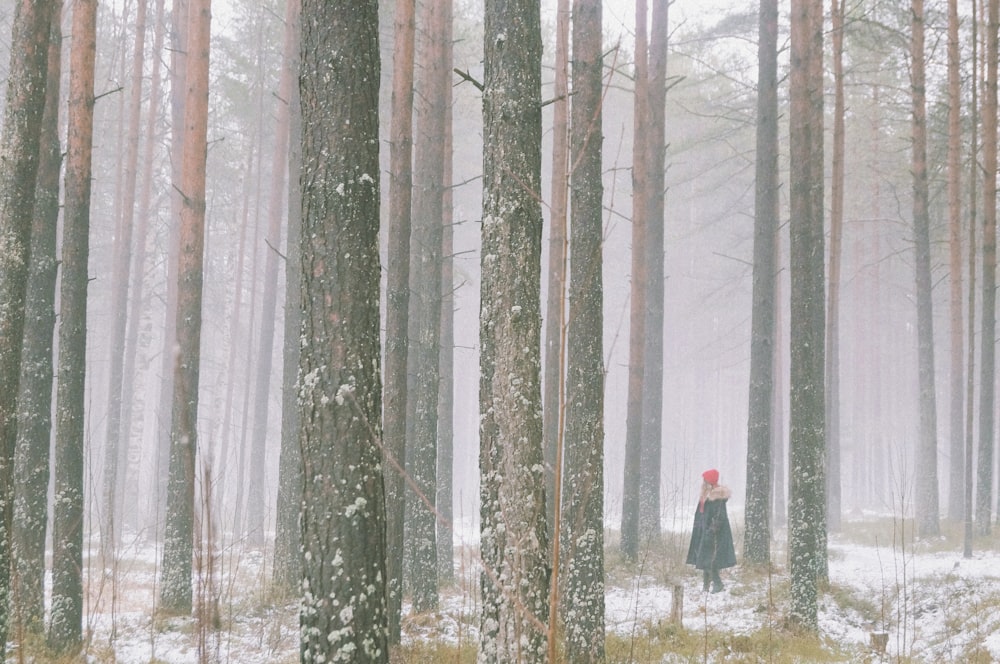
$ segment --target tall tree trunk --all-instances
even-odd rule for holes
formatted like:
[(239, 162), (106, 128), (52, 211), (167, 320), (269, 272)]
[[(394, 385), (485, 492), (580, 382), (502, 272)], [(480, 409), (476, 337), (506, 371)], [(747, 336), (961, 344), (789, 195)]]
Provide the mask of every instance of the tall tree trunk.
[(826, 556), (824, 445), (824, 329), (823, 128), (823, 13), (821, 0), (791, 0), (790, 136), (791, 340), (791, 393), (789, 543), (791, 582), (791, 619), (809, 631), (817, 631), (817, 585)]
[(452, 86), (448, 84), (448, 75), (453, 69), (453, 0), (447, 0), (441, 5), (442, 41), (445, 76), (441, 103), (444, 120), (443, 153), (442, 231), (441, 238), (441, 303), (438, 408), (437, 490), (436, 507), (438, 515), (437, 530), (438, 583), (447, 584), (454, 581), (454, 511), (453, 506), (454, 440), (454, 314), (453, 199), (452, 195), (453, 173), (453, 139)]
[(920, 411), (920, 441), (917, 466), (915, 508), (918, 537), (935, 536), (939, 534), (939, 503), (937, 469), (937, 429), (933, 332), (933, 310), (931, 288), (929, 197), (926, 152), (926, 115), (924, 51), (924, 15), (923, 0), (911, 0), (911, 81), (913, 132), (912, 172), (914, 192), (913, 207), (916, 281)]
[(948, 0), (947, 56), (948, 60), (948, 126), (947, 187), (949, 224), (950, 344), (949, 488), (948, 501), (948, 518), (955, 521), (962, 520), (964, 511), (964, 433), (965, 377), (963, 367), (964, 343), (963, 310), (963, 268), (961, 182), (961, 93), (958, 0)]
[(301, 90), (303, 138), (302, 219), (303, 338), (310, 341), (301, 348), (299, 395), (304, 476), (302, 524), (304, 596), (300, 606), (300, 646), (302, 661), (388, 662), (385, 549), (386, 526), (381, 447), (381, 390), (379, 350), (379, 184), (378, 95), (379, 73), (378, 16), (376, 0), (350, 1), (305, 0), (302, 5)]
[(436, 609), (438, 602), (436, 523), (436, 488), (441, 302), (441, 277), (445, 144), (445, 110), (442, 104), (449, 84), (451, 68), (445, 58), (445, 1), (439, 0), (425, 4), (424, 32), (425, 38), (418, 69), (421, 73), (418, 84), (424, 103), (418, 108), (414, 148), (416, 168), (414, 174), (413, 224), (416, 262), (411, 275), (416, 285), (410, 307), (416, 333), (410, 341), (414, 364), (415, 391), (408, 397), (414, 400), (415, 412), (413, 443), (408, 450), (406, 467), (419, 494), (406, 523), (412, 530), (414, 544), (412, 588), (414, 611), (421, 612)]
[[(301, 451), (298, 438), (299, 416), (296, 391), (301, 333), (301, 191), (299, 180), (301, 169), (301, 115), (298, 84), (293, 84), (287, 92), (286, 102), (289, 106), (289, 134), (287, 220), (285, 260), (285, 302), (283, 356), (281, 446), (279, 461), (279, 484), (276, 517), (274, 579), (279, 588), (287, 592), (297, 589), (301, 576), (299, 553), (301, 530), (299, 523), (302, 479), (301, 464)], [(291, 0), (287, 3), (285, 16), (286, 40), (294, 40), (295, 48), (285, 47), (285, 67), (299, 73), (299, 0)]]
[(295, 26), (298, 14), (295, 0), (286, 3), (283, 61), (279, 83), (275, 138), (272, 156), (272, 165), (268, 204), (268, 222), (261, 319), (254, 396), (251, 463), (248, 481), (247, 530), (252, 542), (263, 545), (267, 514), (267, 489), (266, 466), (272, 359), (274, 352), (275, 313), (277, 306), (279, 258), (278, 252), (281, 245), (285, 185), (288, 157), (290, 115), (288, 101), (292, 87), (298, 72), (290, 66), (293, 61), (290, 54), (299, 48)]
[(997, 148), (997, 108), (998, 22), (1000, 18), (1000, 0), (988, 0), (988, 11), (985, 40), (986, 44), (986, 67), (983, 96), (983, 207), (984, 211), (982, 252), (983, 260), (983, 303), (981, 340), (982, 344), (980, 377), (980, 413), (976, 492), (976, 522), (978, 534), (987, 535), (991, 529), (991, 518), (994, 445), (996, 292)]
[(83, 559), (85, 400), (85, 379), (88, 269), (92, 160), (97, 0), (79, 0), (73, 8), (65, 186), (65, 208), (61, 260), (58, 368), (53, 513), (52, 605), (48, 641), (58, 651), (71, 651), (81, 644), (83, 607)]
[(639, 482), (640, 500), (640, 536), (643, 542), (653, 543), (660, 538), (660, 497), (662, 436), (664, 329), (664, 257), (665, 121), (668, 24), (669, 0), (655, 0), (652, 9), (648, 70), (649, 82), (647, 87), (649, 118), (646, 152), (649, 163), (649, 182), (645, 197), (647, 228), (645, 258), (647, 262), (647, 294), (643, 329), (645, 348), (643, 352), (644, 364), (642, 396), (642, 447)]
[(840, 530), (842, 506), (841, 496), (840, 381), (840, 287), (844, 226), (845, 114), (843, 61), (844, 21), (844, 0), (831, 0), (834, 94), (832, 152), (829, 270), (826, 329), (826, 355), (825, 359), (826, 381), (826, 499), (827, 528), (833, 531)]
[[(154, 40), (152, 52), (154, 63), (150, 88), (150, 96), (145, 133), (145, 150), (138, 209), (139, 221), (136, 229), (135, 248), (131, 270), (130, 296), (128, 326), (126, 337), (122, 394), (133, 395), (136, 381), (136, 366), (140, 345), (139, 332), (142, 326), (148, 230), (157, 215), (152, 205), (153, 166), (158, 143), (156, 134), (161, 121), (160, 112), (161, 68), (159, 64), (163, 49), (165, 27), (164, 22), (164, 0), (156, 0), (156, 10)], [(122, 408), (122, 430), (126, 432), (127, 444), (118, 462), (123, 465), (128, 482), (119, 482), (124, 508), (122, 526), (138, 527), (138, 500), (128, 501), (126, 495), (156, 499), (139, 489), (139, 462), (143, 440), (142, 425), (142, 401), (134, 398), (124, 398)], [(133, 423), (133, 408), (137, 403), (140, 408), (138, 423)]]
[(125, 347), (132, 254), (139, 147), (147, 6), (146, 0), (137, 0), (136, 33), (129, 84), (127, 130), (121, 210), (118, 218), (114, 244), (111, 283), (111, 322), (109, 338), (109, 361), (107, 395), (108, 409), (105, 432), (102, 541), (102, 554), (108, 562), (113, 555), (121, 517), (119, 464), (121, 444)]
[(632, 244), (629, 343), (629, 362), (622, 518), (620, 531), (622, 552), (631, 561), (637, 560), (639, 549), (639, 479), (641, 475), (642, 447), (642, 412), (645, 358), (645, 315), (648, 285), (647, 262), (643, 251), (647, 244), (648, 208), (644, 203), (649, 184), (649, 148), (646, 142), (649, 120), (648, 98), (647, 7), (646, 0), (636, 0), (635, 73), (632, 188)]
[(405, 496), (403, 471), (406, 462), (409, 299), (412, 192), (413, 87), (415, 17), (415, 0), (397, 0), (395, 10), (394, 29), (392, 105), (390, 154), (388, 257), (386, 295), (386, 320), (384, 405), (386, 458), (384, 466), (387, 520), (387, 553), (389, 642), (394, 645), (400, 643), (400, 626), (403, 586), (403, 569)]
[(542, 440), (540, 377), (540, 267), (542, 218), (540, 206), (541, 132), (541, 49), (539, 0), (489, 0), (485, 3), (483, 119), (484, 123), (484, 165), (480, 339), (480, 539), (483, 572), (481, 576), (480, 663), (493, 664), (546, 662), (544, 619), (547, 615), (548, 557)]
[(757, 124), (753, 283), (752, 331), (748, 417), (747, 480), (744, 549), (744, 561), (757, 565), (770, 563), (772, 462), (771, 450), (775, 432), (782, 425), (773, 416), (775, 358), (776, 354), (776, 302), (778, 219), (778, 175), (777, 0), (762, 0), (759, 11)]
[(965, 415), (963, 496), (964, 506), (963, 556), (970, 559), (972, 555), (974, 533), (973, 522), (973, 484), (975, 412), (974, 401), (975, 379), (975, 345), (974, 341), (976, 293), (977, 221), (979, 166), (979, 141), (978, 137), (979, 117), (978, 93), (980, 77), (978, 40), (980, 17), (977, 10), (978, 0), (971, 0), (971, 64), (970, 127), (969, 188), (968, 268), (969, 284), (967, 293), (968, 301), (968, 330)]
[(205, 211), (205, 186), (207, 146), (208, 76), (209, 69), (211, 0), (193, 0), (190, 6), (185, 80), (187, 88), (184, 110), (183, 168), (178, 189), (183, 198), (180, 232), (180, 251), (177, 269), (178, 291), (175, 333), (177, 344), (171, 426), (171, 437), (165, 536), (160, 577), (160, 604), (166, 611), (189, 612), (192, 607), (192, 561), (194, 530), (194, 490), (196, 474), (198, 391), (200, 350)]
[(560, 566), (566, 571), (565, 590), (561, 612), (566, 633), (566, 658), (579, 664), (605, 662), (603, 495), (604, 431), (603, 299), (602, 260), (602, 94), (603, 90), (602, 9), (600, 0), (575, 0), (573, 6), (573, 85), (571, 151), (571, 233), (570, 294), (567, 348), (567, 400), (562, 525)]
[(14, 513), (11, 545), (15, 575), (12, 610), (20, 629), (40, 633), (43, 626), (44, 600), (45, 544), (47, 530), (48, 493), (52, 416), (54, 303), (57, 269), (56, 242), (59, 207), (59, 180), (62, 151), (59, 136), (59, 119), (62, 35), (61, 26), (61, 2), (55, 2), (51, 25), (45, 105), (40, 133), (40, 145), (34, 215), (31, 232), (31, 260), (24, 317), (32, 333), (24, 336), (18, 399), (18, 422), (14, 463)]
[(556, 480), (560, 425), (563, 404), (561, 398), (564, 386), (563, 330), (565, 319), (567, 244), (566, 232), (569, 167), (569, 123), (568, 116), (569, 102), (568, 91), (570, 0), (558, 0), (556, 12), (556, 39), (554, 73), (553, 130), (551, 186), (549, 213), (548, 266), (544, 328), (543, 432), (546, 474), (547, 524), (551, 544), (556, 541), (551, 537), (555, 528), (556, 501), (560, 499), (556, 494)]
[[(152, 504), (153, 512), (149, 519), (159, 533), (162, 528), (161, 506), (167, 502), (171, 441), (171, 431), (176, 353), (176, 325), (178, 294), (178, 272), (181, 233), (171, 232), (165, 263), (167, 267), (164, 315), (163, 350), (161, 354), (159, 403), (157, 408), (158, 424), (156, 455), (157, 500)], [(172, 0), (170, 34), (170, 67), (171, 111), (170, 126), (171, 182), (181, 182), (184, 142), (185, 84), (188, 41), (189, 0)], [(177, 228), (180, 224), (183, 202), (181, 193), (175, 186), (171, 193), (171, 219)]]
[[(10, 546), (13, 460), (17, 423), (17, 386), (20, 374), (22, 339), (25, 317), (25, 298), (30, 260), (30, 236), (34, 205), (39, 154), (39, 138), (45, 100), (50, 19), (53, 13), (53, 2), (21, 0), (17, 5), (13, 26), (11, 54), (3, 116), (3, 130), (0, 134), (0, 244), (5, 248), (0, 253), (0, 385), (10, 386), (0, 391), (0, 564), (0, 606), (8, 607), (10, 599)], [(0, 610), (0, 659), (4, 655), (9, 626), (8, 613)]]

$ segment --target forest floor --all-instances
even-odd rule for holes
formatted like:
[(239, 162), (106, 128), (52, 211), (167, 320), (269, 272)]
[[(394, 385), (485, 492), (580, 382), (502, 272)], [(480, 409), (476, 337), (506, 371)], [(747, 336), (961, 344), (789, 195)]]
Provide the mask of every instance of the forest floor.
[[(971, 559), (962, 557), (962, 529), (942, 522), (947, 532), (938, 538), (915, 540), (911, 521), (869, 515), (845, 521), (843, 529), (829, 538), (829, 584), (819, 590), (819, 639), (797, 633), (787, 626), (789, 586), (783, 531), (777, 534), (769, 572), (740, 567), (722, 572), (727, 589), (717, 594), (702, 593), (700, 574), (682, 564), (688, 538), (684, 533), (666, 534), (660, 546), (644, 552), (637, 566), (624, 563), (610, 533), (606, 560), (606, 613), (608, 661), (667, 664), (675, 662), (924, 662), (986, 663), (1000, 661), (1000, 537), (977, 539)], [(286, 664), (299, 661), (296, 602), (278, 599), (272, 591), (267, 553), (240, 543), (218, 555), (214, 578), (198, 595), (216, 600), (200, 602), (203, 607), (215, 604), (218, 612), (196, 611), (195, 617), (162, 616), (155, 611), (157, 546), (137, 539), (121, 551), (113, 573), (90, 573), (84, 619), (88, 637), (85, 659), (54, 660), (38, 653), (29, 640), (12, 639), (8, 662), (78, 661), (126, 664), (191, 664), (195, 663)], [(404, 647), (392, 657), (395, 662), (474, 662), (477, 633), (477, 566), (473, 547), (463, 547), (456, 559), (456, 583), (442, 590), (440, 610), (434, 614), (410, 615), (404, 606)], [(683, 593), (680, 622), (671, 619), (675, 591)], [(872, 633), (886, 633), (885, 653), (872, 649)]]

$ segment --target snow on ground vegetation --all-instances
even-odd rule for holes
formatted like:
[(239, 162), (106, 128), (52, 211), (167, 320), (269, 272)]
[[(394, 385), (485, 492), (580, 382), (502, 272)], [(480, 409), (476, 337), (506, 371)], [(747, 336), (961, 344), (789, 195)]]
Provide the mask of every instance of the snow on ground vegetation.
[[(820, 639), (815, 651), (796, 651), (783, 644), (791, 637), (785, 621), (789, 588), (783, 534), (779, 532), (770, 573), (740, 567), (722, 572), (727, 589), (717, 594), (702, 593), (700, 574), (682, 564), (687, 543), (685, 533), (667, 534), (661, 546), (645, 552), (637, 565), (625, 564), (613, 546), (614, 533), (608, 533), (606, 612), (610, 662), (743, 662), (766, 661), (929, 662), (1000, 662), (1000, 538), (977, 539), (972, 558), (963, 558), (960, 526), (947, 536), (918, 542), (906, 521), (872, 516), (846, 522), (841, 533), (831, 535), (829, 546), (830, 584), (821, 590), (819, 614)], [(85, 625), (89, 638), (85, 660), (92, 663), (145, 664), (188, 664), (198, 662), (253, 664), (282, 664), (299, 661), (296, 601), (278, 598), (271, 588), (267, 552), (236, 544), (216, 556), (211, 576), (195, 593), (200, 599), (194, 617), (169, 617), (156, 613), (157, 546), (138, 539), (123, 547), (114, 568), (102, 573), (93, 560), (89, 568)], [(464, 546), (456, 559), (457, 584), (442, 591), (442, 606), (436, 614), (413, 616), (404, 605), (404, 646), (417, 649), (431, 643), (458, 646), (467, 662), (477, 640), (477, 565), (473, 546)], [(12, 661), (48, 661), (14, 637), (9, 652)], [(671, 622), (676, 587), (683, 593), (681, 623)], [(871, 648), (873, 633), (887, 633), (884, 655)]]

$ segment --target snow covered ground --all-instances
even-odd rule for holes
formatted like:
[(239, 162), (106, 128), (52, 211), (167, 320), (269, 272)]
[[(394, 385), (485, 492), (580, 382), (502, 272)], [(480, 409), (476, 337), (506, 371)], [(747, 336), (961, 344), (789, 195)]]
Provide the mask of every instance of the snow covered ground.
[[(844, 661), (878, 661), (869, 646), (872, 631), (888, 632), (887, 661), (901, 656), (912, 662), (967, 662), (975, 650), (980, 661), (1000, 661), (1000, 550), (976, 551), (970, 560), (945, 541), (913, 542), (887, 532), (883, 542), (860, 544), (845, 537), (832, 537), (829, 546), (830, 588), (821, 594), (819, 622), (822, 640), (849, 654)], [(219, 558), (212, 591), (202, 595), (218, 597), (218, 629), (211, 629), (209, 621), (192, 618), (165, 618), (155, 615), (157, 549), (154, 545), (137, 541), (123, 550), (115, 575), (91, 574), (85, 620), (89, 635), (88, 661), (127, 664), (187, 664), (201, 661), (246, 664), (283, 664), (297, 661), (297, 623), (295, 602), (275, 601), (269, 594), (269, 573), (263, 552), (234, 546)], [(641, 634), (670, 619), (675, 584), (683, 587), (683, 625), (685, 630), (747, 635), (773, 629), (777, 639), (787, 610), (788, 579), (781, 548), (776, 546), (774, 571), (769, 575), (739, 567), (723, 572), (727, 590), (717, 594), (702, 593), (700, 574), (675, 564), (681, 547), (675, 543), (671, 564), (663, 560), (644, 560), (638, 572), (623, 571), (620, 561), (610, 573), (606, 597), (607, 630), (624, 637)], [(440, 639), (455, 643), (475, 643), (477, 602), (474, 557), (466, 551), (456, 562), (460, 583), (442, 594), (442, 609), (434, 616), (407, 616), (404, 621), (404, 640)]]

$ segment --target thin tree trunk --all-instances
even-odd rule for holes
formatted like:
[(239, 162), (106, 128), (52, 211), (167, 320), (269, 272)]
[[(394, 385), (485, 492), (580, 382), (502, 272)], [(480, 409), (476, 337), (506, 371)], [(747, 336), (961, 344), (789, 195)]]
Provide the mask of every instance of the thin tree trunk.
[(660, 534), (660, 499), (663, 393), (664, 321), (664, 255), (665, 123), (668, 25), (669, 0), (655, 0), (652, 9), (648, 71), (648, 124), (646, 155), (649, 161), (648, 186), (645, 197), (647, 211), (646, 257), (647, 293), (643, 331), (645, 347), (643, 352), (644, 364), (642, 396), (642, 447), (639, 482), (640, 500), (640, 539), (650, 545), (658, 541)]
[[(291, 85), (286, 99), (289, 109), (288, 210), (285, 259), (285, 295), (281, 440), (281, 451), (279, 461), (279, 486), (276, 515), (274, 579), (279, 588), (287, 592), (297, 589), (301, 576), (299, 550), (301, 539), (299, 516), (301, 508), (302, 464), (298, 435), (299, 417), (296, 389), (301, 335), (301, 191), (299, 180), (301, 169), (301, 114), (298, 85)], [(294, 42), (299, 45), (299, 22), (300, 4), (298, 0), (291, 0), (286, 6), (286, 30), (294, 32)], [(295, 72), (299, 71), (299, 48), (285, 50), (286, 66)]]
[(200, 364), (201, 319), (205, 210), (205, 171), (207, 151), (207, 119), (211, 0), (192, 0), (189, 16), (187, 70), (185, 77), (187, 88), (184, 113), (184, 140), (183, 167), (179, 189), (183, 197), (178, 270), (178, 296), (175, 333), (177, 346), (171, 428), (171, 439), (165, 536), (160, 577), (160, 605), (168, 611), (189, 612), (192, 607), (192, 562), (194, 530), (194, 494), (197, 441), (198, 387)]
[(971, 125), (969, 171), (969, 189), (968, 268), (969, 281), (968, 292), (968, 336), (967, 355), (963, 489), (964, 509), (963, 554), (966, 559), (972, 557), (974, 531), (973, 524), (973, 483), (975, 411), (975, 349), (976, 259), (977, 209), (978, 205), (979, 155), (978, 149), (979, 107), (978, 95), (980, 76), (978, 56), (979, 24), (980, 18), (977, 11), (977, 0), (971, 0), (972, 29), (971, 50), (972, 70), (970, 104)]
[(278, 253), (281, 241), (286, 174), (288, 161), (289, 127), (290, 117), (288, 101), (297, 72), (291, 66), (291, 53), (299, 47), (294, 25), (297, 19), (297, 7), (294, 0), (286, 4), (283, 62), (279, 83), (276, 118), (275, 143), (273, 147), (270, 189), (268, 204), (268, 223), (260, 331), (258, 345), (252, 432), (252, 445), (247, 512), (247, 529), (251, 542), (263, 545), (267, 515), (267, 483), (265, 474), (267, 447), (270, 394), (278, 281)]
[(412, 197), (413, 85), (415, 0), (397, 0), (394, 23), (393, 75), (390, 157), (388, 254), (391, 258), (387, 264), (385, 367), (384, 405), (386, 457), (384, 468), (387, 520), (387, 553), (389, 642), (394, 645), (400, 643), (400, 624), (403, 588), (404, 514), (405, 498), (403, 472), (406, 462), (407, 382), (409, 306), (410, 244)]
[(147, 5), (146, 0), (137, 0), (136, 32), (129, 85), (130, 91), (128, 103), (127, 132), (121, 209), (115, 236), (111, 286), (111, 322), (109, 338), (109, 362), (107, 395), (108, 413), (106, 420), (104, 468), (102, 540), (102, 555), (107, 562), (111, 560), (117, 539), (121, 516), (119, 465), (122, 428), (123, 384), (128, 305), (137, 183)]
[(94, 96), (94, 66), (96, 55), (96, 32), (97, 0), (79, 0), (73, 8), (65, 193), (65, 208), (61, 260), (58, 369), (53, 514), (52, 605), (48, 638), (50, 646), (61, 652), (75, 650), (82, 641), (83, 594), (84, 445), (85, 432), (84, 421), (87, 301)]
[(569, 0), (558, 0), (556, 12), (556, 39), (554, 73), (553, 128), (551, 187), (549, 210), (548, 272), (546, 288), (544, 373), (543, 386), (543, 414), (547, 509), (547, 525), (550, 537), (554, 531), (556, 496), (555, 490), (559, 439), (559, 427), (563, 381), (562, 333), (565, 317), (567, 249), (566, 227), (569, 166), (568, 134), (569, 130), (568, 111), (569, 106), (568, 89), (570, 4)]
[(776, 357), (776, 305), (778, 210), (778, 175), (777, 0), (761, 1), (759, 13), (756, 175), (752, 330), (747, 464), (746, 514), (745, 518), (747, 526), (744, 539), (744, 561), (757, 565), (770, 563), (772, 462), (771, 451), (776, 432), (782, 425), (773, 416)]
[(60, 17), (62, 10), (61, 1), (53, 7), (49, 47), (46, 97), (40, 134), (40, 145), (34, 215), (31, 233), (31, 264), (28, 278), (25, 319), (32, 332), (24, 337), (18, 399), (18, 423), (14, 462), (14, 514), (11, 545), (15, 568), (14, 596), (12, 607), (19, 628), (33, 633), (42, 632), (44, 612), (44, 583), (50, 453), (50, 443), (52, 431), (53, 339), (56, 318), (54, 307), (57, 269), (56, 246), (59, 205), (59, 181), (62, 153), (59, 136), (59, 119), (62, 34)]
[(982, 251), (983, 295), (980, 372), (980, 413), (975, 516), (979, 535), (989, 535), (991, 528), (992, 488), (993, 480), (994, 428), (996, 297), (996, 275), (997, 129), (998, 22), (1000, 18), (1000, 0), (989, 0), (985, 40), (986, 44), (983, 102), (983, 235)]
[(647, 0), (636, 0), (636, 27), (632, 199), (632, 241), (629, 343), (629, 362), (622, 518), (620, 531), (622, 551), (631, 562), (637, 560), (639, 548), (639, 479), (641, 475), (642, 447), (642, 393), (644, 384), (645, 316), (648, 285), (647, 263), (643, 251), (647, 244), (648, 208), (644, 203), (649, 184), (649, 159), (646, 141), (649, 119), (647, 84), (648, 80), (647, 51)]
[[(145, 134), (145, 150), (138, 210), (139, 222), (136, 229), (135, 250), (131, 271), (132, 276), (128, 326), (126, 338), (122, 394), (133, 395), (136, 381), (136, 364), (139, 353), (139, 332), (142, 325), (142, 309), (144, 294), (148, 231), (156, 213), (151, 204), (153, 177), (153, 167), (156, 151), (160, 109), (161, 71), (159, 63), (163, 51), (164, 31), (164, 0), (156, 0), (154, 42), (152, 51), (154, 63), (150, 88), (150, 97)], [(142, 497), (156, 498), (139, 489), (139, 467), (140, 449), (143, 441), (142, 426), (136, 432), (132, 413), (136, 402), (140, 405), (139, 425), (142, 423), (142, 401), (134, 397), (124, 399), (122, 409), (122, 430), (126, 432), (127, 444), (122, 451), (119, 462), (125, 469), (124, 475), (128, 480), (127, 486), (124, 480), (119, 482), (119, 490), (125, 507), (122, 526), (138, 526), (138, 499)], [(137, 500), (129, 501), (127, 495), (135, 496)]]
[[(454, 313), (453, 198), (452, 194), (453, 176), (453, 138), (452, 87), (446, 79), (441, 102), (444, 115), (444, 147), (442, 211), (441, 321), (439, 367), (437, 484), (436, 506), (438, 515), (437, 530), (437, 556), (439, 584), (449, 584), (455, 580), (454, 559), (454, 511), (453, 506), (454, 466)], [(453, 70), (453, 0), (448, 0), (442, 4), (442, 41), (446, 75)]]
[(826, 458), (827, 526), (832, 532), (840, 529), (842, 508), (841, 493), (840, 384), (840, 288), (844, 223), (844, 206), (845, 114), (843, 61), (844, 21), (845, 10), (843, 0), (831, 0), (834, 94), (831, 193), (829, 267), (826, 331)]
[(963, 369), (964, 342), (963, 313), (963, 282), (961, 179), (961, 95), (958, 0), (948, 0), (948, 45), (948, 128), (947, 185), (949, 229), (950, 321), (950, 366), (949, 473), (948, 518), (956, 521), (962, 520), (964, 511), (964, 433), (965, 377)]

